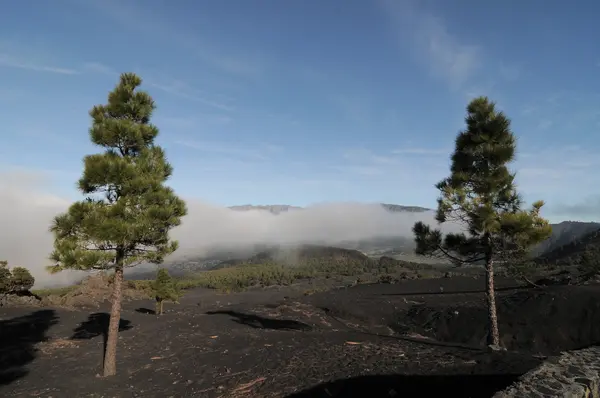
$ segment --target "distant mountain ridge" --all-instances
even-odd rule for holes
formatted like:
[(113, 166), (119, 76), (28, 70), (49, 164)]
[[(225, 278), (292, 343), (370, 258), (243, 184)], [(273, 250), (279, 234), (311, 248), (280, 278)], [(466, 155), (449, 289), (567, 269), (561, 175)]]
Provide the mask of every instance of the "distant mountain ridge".
[[(592, 250), (600, 250), (600, 223), (572, 221), (566, 221), (552, 225), (553, 230), (550, 238), (533, 248), (531, 254), (540, 261), (547, 263), (578, 262), (582, 252)], [(201, 269), (210, 269), (216, 266), (231, 265), (250, 261), (263, 260), (264, 253), (284, 249), (275, 247), (271, 242), (264, 242), (260, 244), (229, 246), (225, 243), (220, 247), (215, 247), (211, 252), (201, 256), (190, 255), (183, 259), (178, 260), (174, 266), (182, 271), (189, 271)], [(402, 236), (375, 236), (354, 241), (341, 241), (333, 244), (340, 253), (346, 250), (354, 250), (374, 259), (385, 256), (412, 262), (439, 263), (444, 261), (436, 259), (423, 258), (414, 254), (414, 237), (410, 234)], [(307, 209), (303, 207), (283, 204), (265, 205), (255, 205), (248, 204), (228, 207), (235, 211), (262, 211), (271, 213), (275, 216), (292, 211), (299, 211)], [(433, 210), (419, 206), (411, 206), (383, 203), (378, 204), (390, 213), (421, 213)], [(306, 245), (298, 244), (306, 249)], [(285, 251), (292, 250), (286, 247)]]
[(244, 211), (259, 210), (268, 211), (273, 214), (279, 214), (285, 212), (304, 209), (301, 207), (289, 205), (253, 205), (248, 204), (244, 205), (229, 206), (229, 209), (237, 211)]
[[(275, 215), (291, 211), (300, 210), (304, 210), (304, 207), (281, 204), (269, 205), (255, 205), (248, 204), (244, 205), (229, 206), (229, 209), (237, 211), (243, 211), (260, 210), (267, 211)], [(381, 206), (386, 210), (392, 212), (420, 212), (431, 211), (431, 209), (418, 206), (407, 206), (394, 204), (380, 203)]]
[(557, 224), (552, 224), (552, 236), (534, 248), (533, 253), (537, 255), (544, 255), (556, 250), (563, 246), (579, 240), (584, 236), (600, 229), (600, 223), (594, 222), (564, 221)]
[[(585, 242), (595, 242), (595, 239), (584, 238), (588, 235), (600, 230), (600, 223), (594, 222), (565, 221), (552, 225), (552, 237), (532, 248), (532, 254), (536, 257), (547, 257), (556, 258), (560, 253), (571, 252), (571, 249), (558, 250), (565, 246), (572, 247), (576, 242), (578, 247)], [(412, 236), (408, 237), (384, 238), (376, 237), (358, 242), (340, 242), (341, 247), (385, 254), (399, 250), (406, 252), (412, 250), (413, 240)], [(271, 205), (248, 205), (231, 206), (230, 209), (238, 211), (245, 211), (258, 210), (267, 211), (275, 215), (291, 211), (304, 210), (304, 207), (281, 204)], [(432, 211), (432, 209), (419, 206), (409, 206), (385, 203), (379, 203), (384, 209), (392, 213), (408, 212), (417, 213)]]
[(600, 224), (592, 223), (597, 225), (592, 230), (586, 233), (579, 235), (563, 244), (555, 246), (540, 255), (538, 259), (541, 263), (552, 264), (581, 264), (583, 259), (584, 254), (588, 254), (588, 259), (583, 261), (590, 261), (590, 256), (595, 259), (591, 261), (600, 261)]

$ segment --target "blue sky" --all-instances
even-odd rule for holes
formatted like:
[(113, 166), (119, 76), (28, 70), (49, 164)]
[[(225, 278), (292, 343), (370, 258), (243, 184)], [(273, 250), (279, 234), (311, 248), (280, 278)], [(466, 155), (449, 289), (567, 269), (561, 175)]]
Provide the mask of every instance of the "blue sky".
[(0, 165), (5, 170), (28, 170), (43, 173), (49, 178), (48, 191), (77, 199), (74, 184), (81, 171), (81, 157), (97, 151), (88, 141), (89, 108), (104, 101), (123, 71), (138, 72), (158, 106), (153, 122), (161, 128), (160, 141), (176, 169), (170, 184), (180, 193), (223, 205), (281, 203), (299, 205), (327, 201), (377, 201), (434, 207), (437, 193), (433, 185), (448, 174), (448, 158), (457, 132), (462, 128), (466, 103), (475, 95), (489, 95), (513, 121), (513, 129), (519, 139), (518, 180), (526, 200), (546, 199), (551, 219), (600, 219), (600, 156), (600, 28), (597, 23), (600, 2), (580, 0), (575, 7), (558, 0), (502, 1), (327, 1), (225, 0), (221, 1), (163, 0), (55, 0), (51, 2), (24, 0), (6, 3), (0, 17), (0, 102), (3, 126)]

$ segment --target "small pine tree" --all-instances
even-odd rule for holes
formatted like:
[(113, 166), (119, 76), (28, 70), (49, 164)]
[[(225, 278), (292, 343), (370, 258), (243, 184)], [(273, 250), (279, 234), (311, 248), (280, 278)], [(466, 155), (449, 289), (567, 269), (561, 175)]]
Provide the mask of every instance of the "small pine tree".
[(152, 286), (156, 301), (156, 315), (163, 315), (163, 305), (164, 301), (168, 301), (177, 302), (181, 296), (181, 292), (175, 280), (170, 275), (167, 269), (163, 268), (159, 268), (156, 278)]
[(579, 257), (579, 261), (578, 270), (582, 273), (584, 277), (590, 278), (600, 273), (600, 253), (589, 248), (582, 253), (581, 253)]
[(23, 267), (14, 267), (11, 271), (8, 267), (8, 261), (0, 261), (0, 293), (7, 294), (14, 294), (30, 290), (33, 286), (35, 282), (35, 279), (27, 269)]
[(160, 130), (149, 122), (156, 105), (150, 95), (143, 91), (135, 91), (142, 83), (141, 78), (131, 72), (120, 75), (120, 82), (108, 96), (108, 104), (94, 106), (90, 112), (92, 124), (89, 134), (93, 143), (107, 150), (103, 153), (85, 156), (83, 175), (78, 183), (79, 190), (86, 196), (84, 200), (72, 204), (67, 212), (56, 217), (51, 227), (54, 237), (54, 250), (50, 257), (56, 265), (48, 268), (50, 272), (58, 272), (65, 269), (88, 270), (114, 270), (113, 295), (104, 364), (104, 376), (116, 375), (116, 355), (121, 307), (124, 268), (134, 266), (144, 262), (161, 263), (165, 257), (177, 249), (178, 243), (169, 239), (168, 231), (178, 225), (187, 212), (185, 203), (175, 195), (172, 189), (163, 185), (172, 173), (172, 166), (167, 162), (163, 149), (153, 143)]
[(8, 267), (8, 261), (0, 261), (0, 294), (6, 294), (10, 293), (12, 281), (12, 275)]
[(449, 221), (459, 222), (468, 232), (447, 234), (444, 239), (440, 229), (433, 230), (422, 222), (417, 222), (413, 228), (417, 245), (416, 252), (422, 255), (442, 254), (458, 265), (472, 263), (484, 263), (486, 272), (486, 295), (490, 328), (489, 339), (490, 346), (500, 346), (494, 287), (494, 263), (509, 267), (511, 263), (522, 264), (530, 247), (548, 238), (551, 233), (551, 226), (539, 213), (544, 203), (540, 201), (534, 203), (531, 210), (522, 210), (522, 201), (514, 185), (515, 174), (509, 171), (508, 164), (513, 161), (516, 148), (516, 140), (510, 128), (510, 120), (502, 113), (495, 110), (495, 104), (486, 97), (478, 97), (467, 105), (466, 130), (458, 135), (452, 157), (451, 175), (436, 185), (440, 193), (436, 218), (439, 224)]
[(12, 288), (14, 292), (18, 292), (27, 291), (31, 289), (35, 283), (35, 279), (27, 269), (23, 267), (16, 267), (12, 269)]

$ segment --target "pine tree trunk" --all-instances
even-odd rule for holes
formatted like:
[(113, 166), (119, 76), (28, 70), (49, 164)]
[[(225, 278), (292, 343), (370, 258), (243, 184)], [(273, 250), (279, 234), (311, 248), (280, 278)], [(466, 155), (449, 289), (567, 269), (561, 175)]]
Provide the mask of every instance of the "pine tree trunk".
[(116, 358), (121, 309), (122, 293), (123, 271), (123, 256), (117, 255), (117, 264), (115, 272), (113, 287), (112, 303), (106, 348), (104, 360), (104, 366), (103, 373), (105, 377), (116, 375)]
[(159, 300), (157, 296), (156, 300), (155, 309), (155, 313), (156, 315), (160, 315), (161, 312), (160, 303), (161, 302), (160, 299)]
[(162, 315), (164, 310), (163, 309), (164, 300), (161, 300), (160, 303), (160, 314)]
[(488, 340), (488, 344), (495, 348), (500, 348), (500, 341), (498, 325), (496, 302), (495, 297), (494, 276), (493, 261), (490, 255), (486, 259), (486, 298), (488, 309), (489, 331)]

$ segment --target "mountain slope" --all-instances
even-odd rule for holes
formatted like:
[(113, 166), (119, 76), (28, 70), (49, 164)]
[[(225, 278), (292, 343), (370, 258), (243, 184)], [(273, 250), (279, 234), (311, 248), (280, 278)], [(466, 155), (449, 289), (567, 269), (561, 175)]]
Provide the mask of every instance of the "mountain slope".
[(542, 256), (555, 250), (565, 245), (578, 240), (588, 234), (600, 229), (600, 223), (571, 221), (565, 221), (557, 224), (552, 224), (552, 233), (551, 237), (534, 248), (533, 253), (535, 255)]
[[(260, 244), (241, 246), (232, 246), (222, 241), (222, 249), (216, 247), (204, 256), (197, 256), (191, 255), (184, 259), (177, 260), (173, 266), (183, 271), (188, 271), (211, 268), (217, 266), (232, 265), (240, 263), (269, 261), (271, 258), (264, 257), (268, 251), (269, 256), (273, 255), (273, 242), (264, 242)], [(373, 258), (378, 258), (382, 256), (389, 256), (411, 262), (436, 263), (441, 263), (441, 260), (418, 256), (414, 254), (414, 237), (410, 234), (402, 236), (375, 236), (355, 241), (341, 241), (333, 244), (337, 250), (353, 250)], [(600, 229), (600, 223), (567, 221), (552, 225), (553, 232), (550, 238), (533, 249), (532, 253), (534, 257), (543, 257), (545, 261), (558, 261), (565, 256), (571, 256), (570, 252), (578, 253), (582, 250), (578, 246), (583, 241), (587, 242), (586, 235)], [(282, 204), (276, 205), (243, 205), (230, 207), (231, 210), (243, 212), (256, 210), (270, 213), (275, 216), (292, 211), (301, 211), (306, 209), (301, 207)], [(393, 213), (420, 213), (432, 210), (422, 207), (380, 203), (379, 205), (393, 216)], [(305, 258), (302, 250), (293, 255), (301, 259)], [(572, 245), (560, 250), (564, 245)], [(289, 248), (285, 248), (289, 256)], [(322, 242), (312, 242), (318, 244)]]
[[(237, 211), (245, 211), (258, 210), (267, 211), (276, 215), (290, 211), (301, 210), (305, 209), (303, 207), (288, 205), (253, 205), (248, 204), (244, 205), (229, 206), (229, 209)], [(415, 206), (408, 206), (393, 204), (379, 203), (386, 210), (392, 212), (423, 212), (432, 210), (423, 207)]]
[(578, 265), (581, 264), (582, 256), (585, 253), (592, 256), (594, 258), (600, 259), (600, 228), (596, 228), (596, 229), (565, 244), (550, 250), (539, 257), (538, 261), (543, 263), (550, 264)]
[(369, 261), (368, 256), (357, 250), (348, 249), (336, 247), (315, 245), (297, 245), (299, 246), (280, 247), (274, 247), (256, 254), (246, 259), (224, 261), (218, 266), (230, 266), (242, 264), (258, 264), (268, 262), (274, 262), (291, 266), (295, 266), (316, 261), (335, 264), (339, 263), (344, 264), (363, 264)]
[(252, 205), (248, 204), (246, 205), (242, 205), (230, 206), (229, 209), (237, 211), (241, 211), (260, 210), (267, 211), (273, 214), (278, 214), (290, 211), (303, 209), (301, 207), (288, 205)]
[(299, 269), (308, 267), (316, 272), (334, 273), (338, 275), (357, 275), (363, 272), (395, 272), (401, 270), (413, 270), (425, 268), (432, 269), (420, 264), (384, 256), (377, 258), (370, 257), (357, 250), (347, 249), (336, 247), (316, 245), (298, 245), (300, 246), (274, 247), (246, 259), (224, 261), (210, 268), (211, 270), (236, 266), (267, 265), (276, 265)]

